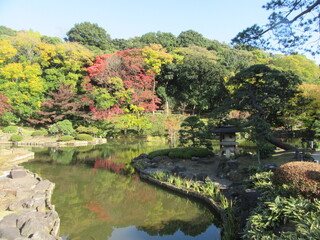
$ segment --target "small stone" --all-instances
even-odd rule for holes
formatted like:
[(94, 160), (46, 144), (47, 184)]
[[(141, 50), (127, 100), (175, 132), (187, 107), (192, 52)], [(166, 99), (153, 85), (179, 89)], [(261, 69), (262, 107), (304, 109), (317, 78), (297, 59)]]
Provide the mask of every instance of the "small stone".
[(277, 165), (275, 164), (264, 164), (260, 167), (265, 171), (275, 171), (277, 167)]
[(192, 157), (191, 160), (193, 161), (197, 161), (201, 158), (197, 157)]
[(23, 208), (31, 208), (33, 206), (34, 202), (35, 201), (31, 198), (24, 198), (26, 199), (22, 199), (20, 202)]
[(10, 176), (12, 179), (20, 178), (23, 178), (27, 176), (27, 174), (26, 170), (22, 169), (13, 169), (12, 171), (11, 169)]

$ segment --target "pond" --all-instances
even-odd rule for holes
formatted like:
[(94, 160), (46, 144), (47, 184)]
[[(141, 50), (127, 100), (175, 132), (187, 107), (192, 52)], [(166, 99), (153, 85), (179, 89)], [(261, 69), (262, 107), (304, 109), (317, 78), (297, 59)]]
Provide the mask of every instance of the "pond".
[(52, 199), (61, 220), (60, 235), (64, 240), (90, 239), (99, 240), (210, 240), (220, 239), (220, 230), (218, 220), (206, 207), (199, 203), (177, 195), (141, 181), (137, 176), (124, 176), (105, 169), (96, 168), (95, 162), (111, 161), (116, 165), (128, 163), (132, 158), (137, 156), (141, 153), (167, 147), (164, 142), (148, 142), (141, 140), (113, 140), (104, 145), (57, 149), (51, 148), (35, 149), (35, 158), (32, 162), (24, 163), (25, 167), (56, 184)]

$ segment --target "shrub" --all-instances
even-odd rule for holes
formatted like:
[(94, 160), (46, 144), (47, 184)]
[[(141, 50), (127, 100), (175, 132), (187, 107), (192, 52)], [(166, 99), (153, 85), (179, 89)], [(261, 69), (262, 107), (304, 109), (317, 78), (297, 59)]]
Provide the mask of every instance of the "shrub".
[(275, 172), (273, 179), (273, 183), (277, 185), (287, 184), (291, 188), (295, 191), (304, 195), (308, 197), (311, 196), (320, 197), (320, 165), (316, 163), (308, 162), (291, 162), (283, 165), (278, 168)]
[(92, 141), (93, 139), (93, 137), (87, 134), (78, 134), (76, 137), (77, 140), (84, 141)]
[(159, 150), (149, 153), (149, 158), (152, 159), (157, 156), (168, 156), (172, 158), (184, 158), (201, 157), (205, 157), (211, 154), (211, 153), (208, 149), (204, 148), (197, 148), (191, 147), (187, 147), (185, 148), (181, 148), (165, 149)]
[(23, 140), (23, 137), (20, 135), (12, 135), (10, 139), (10, 141), (15, 142), (19, 142)]
[(4, 130), (1, 130), (5, 133), (17, 133), (18, 129), (18, 126), (8, 126), (2, 129)]
[(65, 135), (60, 137), (56, 140), (59, 142), (66, 142), (74, 140), (74, 137), (73, 137), (69, 135)]
[(154, 157), (161, 156), (168, 156), (171, 149), (160, 149), (162, 150), (157, 150), (152, 152), (148, 154), (148, 158), (153, 159)]
[(48, 135), (48, 131), (44, 130), (36, 130), (30, 135), (33, 136), (44, 136)]
[(69, 120), (62, 120), (64, 121), (60, 121), (50, 126), (49, 131), (52, 134), (58, 134), (71, 135), (75, 133), (75, 129), (74, 131), (72, 124)]
[(94, 135), (98, 133), (99, 131), (99, 129), (95, 127), (88, 127), (80, 126), (77, 129), (76, 128), (77, 132), (81, 133), (85, 133), (90, 135), (90, 134)]
[(0, 117), (0, 121), (1, 125), (7, 125), (11, 123), (17, 123), (19, 122), (19, 118), (16, 117), (15, 114), (14, 114), (11, 112), (4, 112)]

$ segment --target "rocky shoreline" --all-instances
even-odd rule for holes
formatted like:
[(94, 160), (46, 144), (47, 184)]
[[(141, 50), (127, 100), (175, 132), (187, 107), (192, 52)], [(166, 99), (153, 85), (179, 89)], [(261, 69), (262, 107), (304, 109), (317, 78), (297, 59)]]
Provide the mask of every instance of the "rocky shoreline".
[(54, 205), (51, 204), (51, 195), (55, 185), (48, 180), (44, 180), (36, 174), (30, 172), (22, 167), (15, 166), (5, 172), (0, 178), (0, 229), (0, 239), (13, 240), (23, 240), (27, 239), (42, 240), (63, 240), (58, 235), (60, 220), (58, 214), (54, 209)]
[(10, 146), (27, 146), (46, 147), (62, 147), (66, 146), (71, 147), (81, 146), (94, 145), (103, 144), (107, 142), (107, 139), (103, 138), (104, 139), (96, 139), (92, 141), (80, 141), (60, 142), (17, 142), (2, 142), (0, 143), (1, 145)]

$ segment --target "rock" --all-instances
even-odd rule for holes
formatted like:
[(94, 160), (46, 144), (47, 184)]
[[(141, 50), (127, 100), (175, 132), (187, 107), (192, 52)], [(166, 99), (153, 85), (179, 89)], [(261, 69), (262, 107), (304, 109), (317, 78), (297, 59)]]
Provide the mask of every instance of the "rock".
[(28, 210), (26, 211), (22, 214), (18, 216), (17, 221), (17, 226), (20, 230), (26, 222), (32, 218), (37, 218), (42, 219), (40, 218), (45, 218), (46, 214), (45, 213), (41, 213), (34, 210)]
[(13, 179), (19, 178), (23, 178), (27, 176), (27, 174), (26, 170), (22, 169), (14, 169), (10, 171), (10, 177)]
[(45, 191), (50, 189), (53, 188), (54, 184), (52, 183), (48, 180), (46, 180), (39, 182), (34, 188), (35, 191)]
[(7, 227), (16, 227), (16, 223), (18, 216), (18, 215), (14, 213), (15, 214), (10, 214), (4, 217), (0, 222), (0, 228)]
[(211, 164), (215, 162), (211, 159), (209, 158), (208, 158), (200, 158), (198, 161), (198, 163), (205, 164)]
[(31, 198), (24, 198), (26, 199), (22, 199), (20, 202), (23, 208), (31, 208), (33, 206), (34, 202), (35, 201)]
[(45, 232), (41, 231), (39, 231), (35, 232), (32, 236), (31, 239), (36, 240), (55, 240), (56, 238), (49, 234)]
[(238, 169), (240, 164), (239, 164), (238, 160), (228, 160), (226, 163), (227, 166), (232, 170), (237, 170)]
[(177, 164), (171, 171), (172, 173), (176, 173), (177, 174), (181, 172), (183, 172), (187, 170), (186, 167), (182, 164)]
[(153, 162), (157, 162), (165, 160), (169, 160), (171, 159), (167, 156), (156, 156), (158, 157), (154, 157), (151, 161)]
[(277, 167), (277, 165), (275, 164), (264, 164), (260, 167), (264, 170), (262, 171), (275, 171)]
[(259, 190), (253, 189), (245, 189), (245, 190), (242, 194), (242, 208), (248, 209), (252, 209), (256, 206), (258, 198), (261, 196), (261, 192)]
[(49, 232), (51, 229), (43, 222), (42, 222), (36, 218), (30, 218), (29, 220), (25, 222), (25, 223), (22, 227), (20, 231), (21, 231), (21, 235), (25, 237), (30, 237), (37, 232), (38, 232), (42, 231), (50, 233)]
[(1, 228), (0, 231), (0, 238), (3, 238), (9, 240), (14, 240), (20, 237), (21, 237), (20, 233), (18, 228), (14, 227), (8, 227), (4, 228)]
[(153, 173), (165, 171), (167, 169), (155, 168), (147, 168), (143, 170), (141, 170), (142, 175), (143, 174), (150, 175), (150, 173)]
[(143, 153), (141, 154), (137, 157), (131, 160), (134, 161), (135, 161), (143, 159), (148, 158), (148, 154)]
[(10, 211), (16, 211), (23, 208), (21, 202), (19, 201), (15, 201), (11, 202), (7, 207), (7, 210)]
[(205, 173), (201, 173), (201, 172), (195, 175), (195, 180), (198, 181), (205, 181), (205, 179), (206, 179), (208, 175)]
[(192, 156), (191, 161), (197, 161), (201, 158), (197, 157), (193, 157)]
[(151, 168), (157, 168), (158, 166), (158, 164), (156, 163), (152, 163), (148, 166)]

